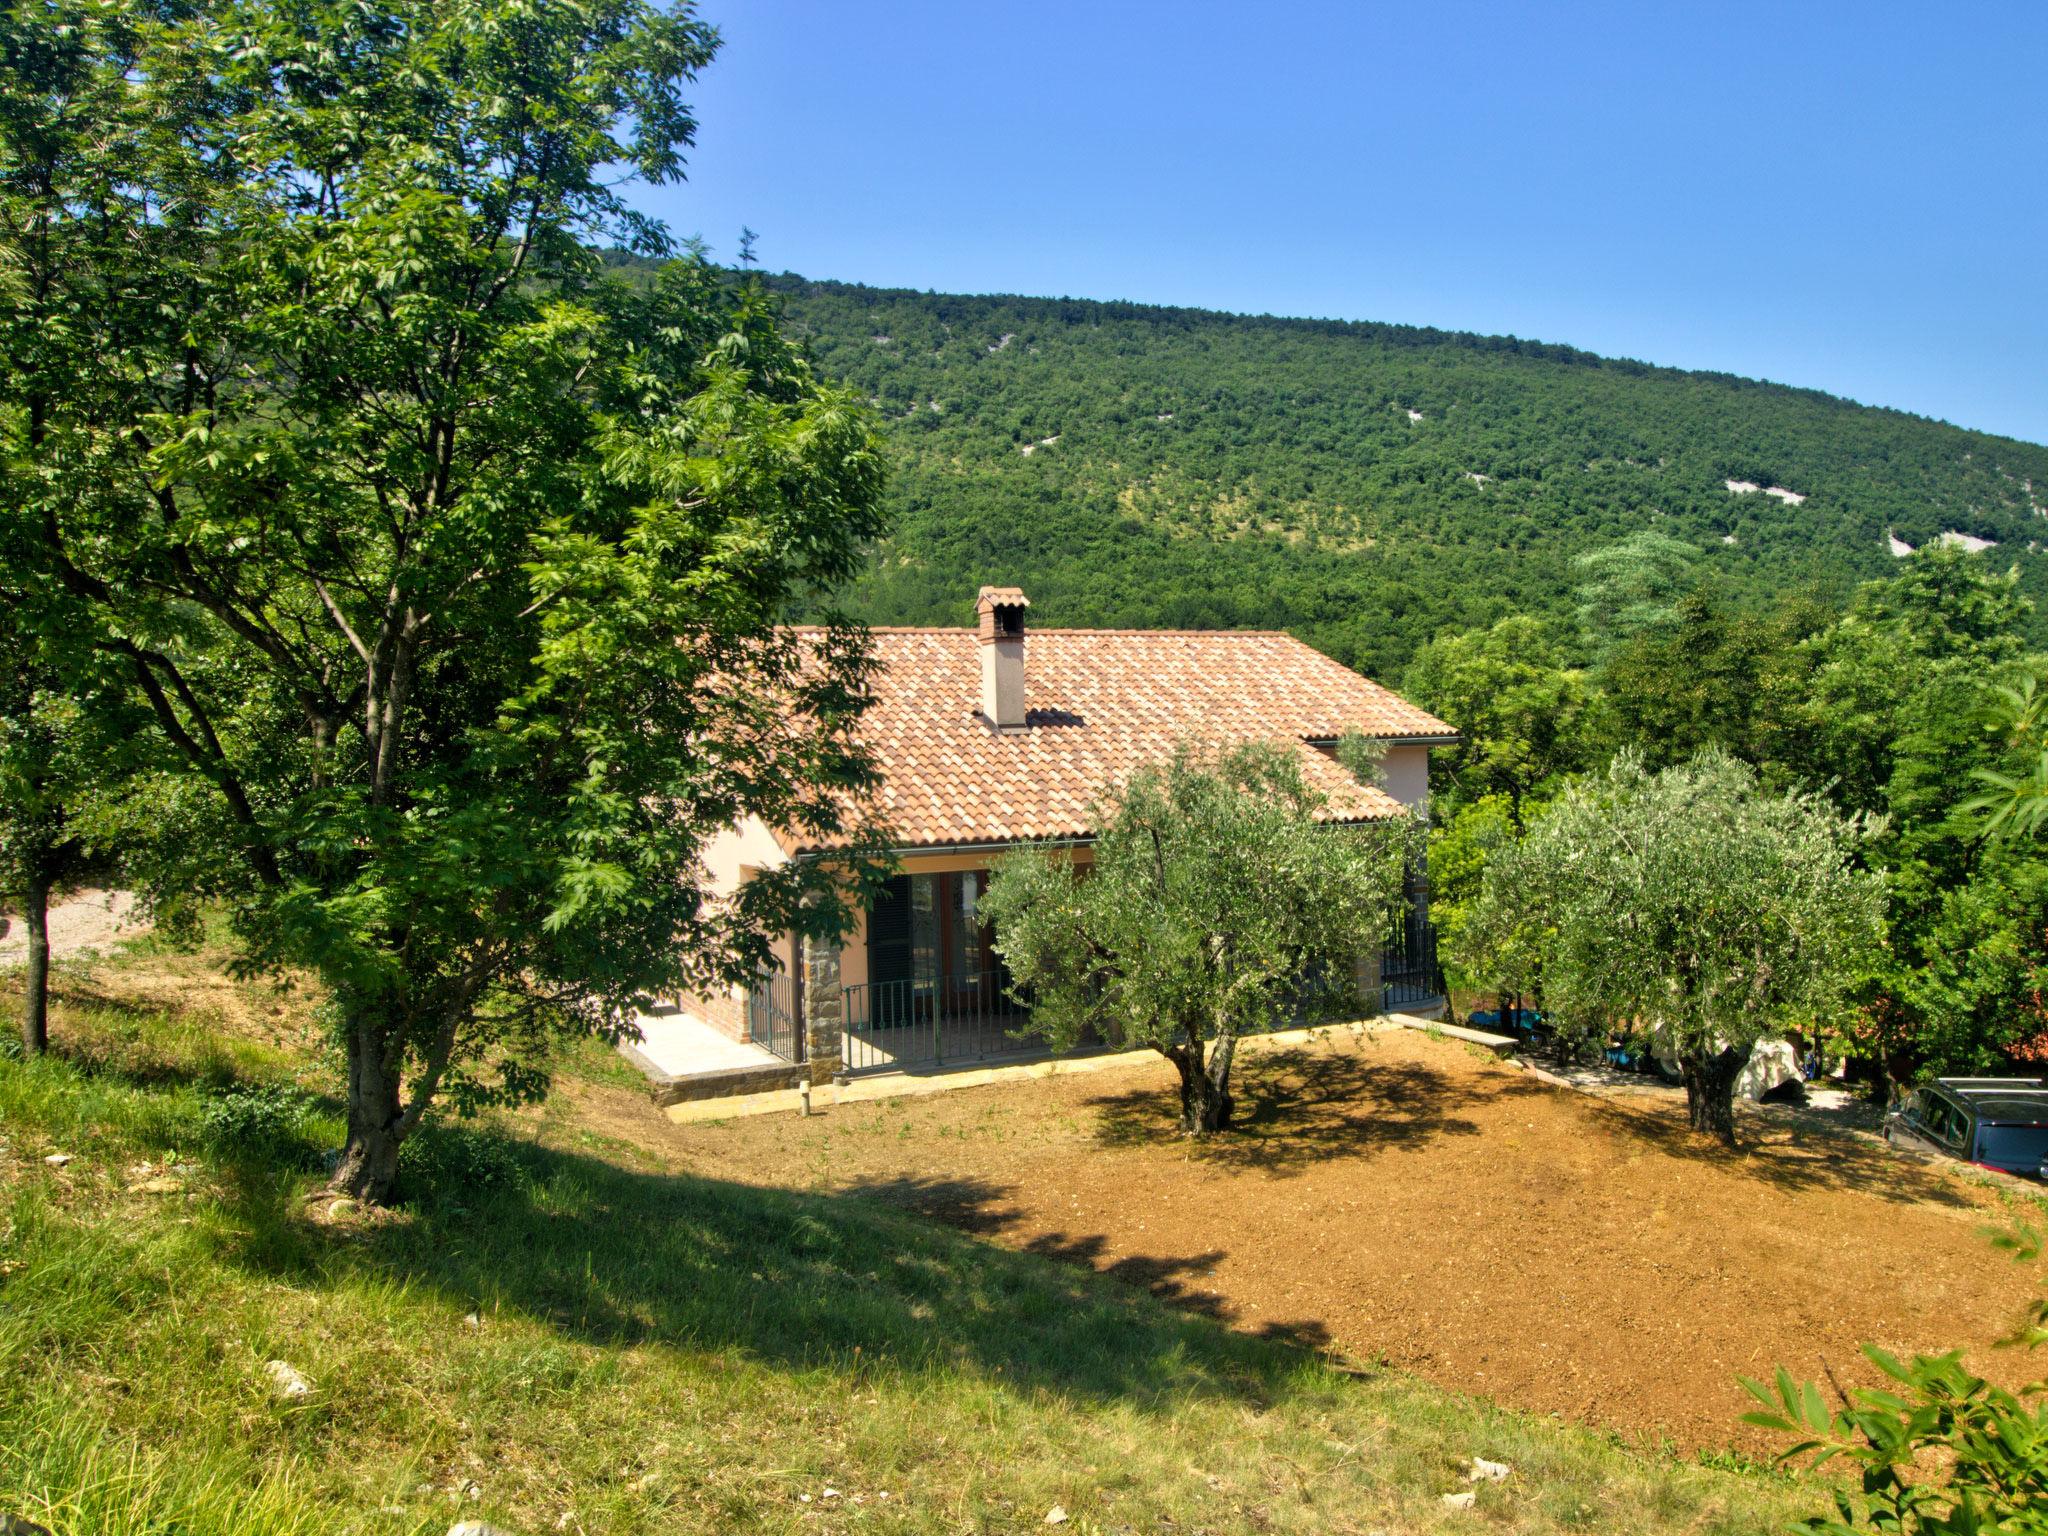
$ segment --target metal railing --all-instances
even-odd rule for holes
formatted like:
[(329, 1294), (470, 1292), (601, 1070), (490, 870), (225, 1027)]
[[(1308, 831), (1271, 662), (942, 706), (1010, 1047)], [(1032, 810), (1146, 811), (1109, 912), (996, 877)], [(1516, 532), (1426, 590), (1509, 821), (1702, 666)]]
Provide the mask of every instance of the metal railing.
[(933, 1066), (978, 1058), (1043, 1051), (1043, 1042), (1019, 1033), (1029, 1021), (1029, 1011), (987, 980), (979, 985), (943, 986), (932, 980), (916, 978), (845, 986), (842, 1026), (845, 1071), (857, 1072)]
[(1442, 978), (1438, 967), (1435, 931), (1420, 903), (1411, 903), (1404, 915), (1399, 935), (1383, 952), (1380, 974), (1383, 1012), (1432, 1004), (1443, 997)]
[[(1030, 1011), (993, 985), (945, 986), (927, 978), (843, 986), (843, 1062), (847, 1072), (868, 1072), (941, 1065), (997, 1056), (1043, 1053), (1048, 1049), (1040, 1038), (1026, 1033)], [(1381, 1007), (1387, 1011), (1429, 1005), (1443, 997), (1434, 929), (1419, 904), (1408, 907), (1396, 938), (1384, 949), (1380, 971)], [(1357, 994), (1350, 975), (1306, 978), (1292, 1009), (1274, 1018), (1265, 1028), (1286, 1030), (1352, 1014)], [(1076, 1050), (1100, 1049), (1100, 1042), (1089, 1037)]]
[(751, 1042), (783, 1060), (794, 1063), (803, 1059), (803, 1036), (795, 1016), (792, 978), (785, 973), (761, 975), (749, 992), (746, 1005), (748, 1037)]

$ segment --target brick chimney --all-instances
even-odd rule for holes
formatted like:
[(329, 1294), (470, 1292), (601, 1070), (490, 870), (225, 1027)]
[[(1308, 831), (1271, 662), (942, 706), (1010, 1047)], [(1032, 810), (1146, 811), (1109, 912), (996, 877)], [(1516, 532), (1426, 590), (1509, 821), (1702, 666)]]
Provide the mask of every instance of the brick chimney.
[(1024, 679), (1024, 611), (1030, 604), (1021, 589), (985, 586), (980, 589), (976, 605), (981, 666), (981, 714), (998, 730), (1019, 730), (1025, 726)]

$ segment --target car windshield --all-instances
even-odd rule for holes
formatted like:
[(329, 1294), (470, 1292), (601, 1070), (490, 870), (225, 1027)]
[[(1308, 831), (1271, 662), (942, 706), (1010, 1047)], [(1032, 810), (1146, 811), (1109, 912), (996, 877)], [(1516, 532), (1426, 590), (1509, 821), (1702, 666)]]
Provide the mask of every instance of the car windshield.
[(2044, 1159), (2048, 1159), (2048, 1126), (1987, 1124), (1980, 1128), (1976, 1160), (1998, 1168), (2030, 1174), (2040, 1173)]

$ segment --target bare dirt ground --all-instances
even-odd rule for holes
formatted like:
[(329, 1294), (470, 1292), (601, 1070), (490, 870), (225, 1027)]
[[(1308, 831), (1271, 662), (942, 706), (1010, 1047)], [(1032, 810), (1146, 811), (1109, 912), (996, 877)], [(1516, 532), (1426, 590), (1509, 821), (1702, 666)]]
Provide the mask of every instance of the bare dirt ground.
[[(134, 912), (134, 898), (129, 892), (85, 888), (51, 904), (48, 915), (51, 955), (63, 958), (90, 950), (106, 951), (122, 940), (136, 937), (147, 928)], [(0, 915), (0, 965), (19, 963), (27, 958), (28, 931), (18, 914)]]
[(1798, 1375), (1872, 1380), (1857, 1346), (1868, 1339), (1900, 1353), (1965, 1345), (1986, 1375), (2015, 1380), (2028, 1362), (1987, 1347), (2013, 1320), (2036, 1278), (1986, 1245), (1981, 1233), (2029, 1212), (2009, 1194), (1795, 1117), (1746, 1115), (1744, 1148), (1732, 1154), (1694, 1139), (1674, 1094), (1591, 1095), (1546, 1085), (1514, 1065), (1421, 1033), (1390, 1029), (1255, 1057), (1244, 1070), (1242, 1129), (1199, 1148), (1173, 1135), (1172, 1069), (1150, 1065), (831, 1108), (809, 1120), (782, 1114), (677, 1127), (625, 1087), (579, 1085), (577, 1117), (592, 1129), (632, 1139), (677, 1167), (752, 1183), (856, 1191), (913, 1207), (993, 1240), (1095, 1267), (1248, 1329), (1288, 1335), (1365, 1362), (1383, 1359), (1452, 1389), (1690, 1447), (1769, 1444), (1735, 1422), (1749, 1404), (1733, 1378), (1786, 1364)]

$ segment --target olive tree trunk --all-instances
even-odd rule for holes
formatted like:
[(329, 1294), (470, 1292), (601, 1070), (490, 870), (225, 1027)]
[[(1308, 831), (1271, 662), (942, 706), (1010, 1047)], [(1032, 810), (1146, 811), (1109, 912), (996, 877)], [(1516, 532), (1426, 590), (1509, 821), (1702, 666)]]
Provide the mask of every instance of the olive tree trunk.
[(1216, 1037), (1205, 1051), (1198, 1029), (1188, 1028), (1186, 1043), (1169, 1054), (1180, 1074), (1181, 1128), (1184, 1135), (1197, 1138), (1230, 1128), (1235, 1107), (1229, 1084), (1236, 1042), (1235, 1030), (1219, 1019)]
[(36, 870), (29, 874), (23, 899), (23, 914), (28, 936), (26, 991), (22, 1024), (22, 1040), (25, 1053), (33, 1057), (44, 1053), (48, 1045), (48, 987), (50, 952), (48, 926), (48, 911), (51, 883), (44, 871)]
[(1733, 1105), (1735, 1084), (1749, 1056), (1749, 1049), (1730, 1046), (1710, 1055), (1703, 1053), (1683, 1053), (1680, 1057), (1681, 1078), (1685, 1086), (1690, 1126), (1696, 1131), (1713, 1136), (1725, 1145), (1734, 1146), (1736, 1141)]

